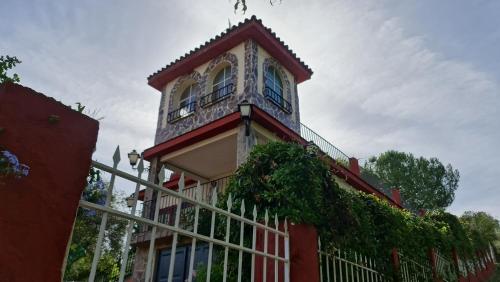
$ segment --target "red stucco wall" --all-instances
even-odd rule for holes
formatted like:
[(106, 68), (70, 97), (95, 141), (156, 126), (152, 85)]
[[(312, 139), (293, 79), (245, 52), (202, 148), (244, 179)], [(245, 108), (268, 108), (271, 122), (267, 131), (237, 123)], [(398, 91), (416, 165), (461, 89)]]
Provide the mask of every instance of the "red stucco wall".
[[(319, 275), (318, 242), (317, 232), (315, 227), (311, 225), (301, 224), (288, 225), (289, 236), (290, 256), (290, 282), (298, 282), (309, 281), (314, 282), (319, 281)], [(256, 256), (255, 265), (255, 281), (263, 281), (263, 258), (260, 256)], [(275, 269), (274, 259), (267, 259), (267, 281), (274, 281)], [(257, 228), (256, 249), (260, 251), (264, 251), (264, 231)], [(273, 234), (268, 233), (268, 253), (275, 254), (275, 238)], [(279, 237), (278, 253), (280, 257), (284, 257), (284, 245), (283, 238)], [(284, 267), (283, 263), (278, 263), (278, 281), (284, 281), (283, 276)], [(283, 230), (283, 226), (281, 223), (278, 229)]]
[[(0, 89), (0, 127), (5, 128), (0, 135), (0, 146), (16, 154), (20, 161), (30, 166), (29, 176), (19, 179), (2, 179), (0, 186), (1, 203), (0, 208), (0, 281), (61, 281), (61, 269), (81, 193), (85, 185), (85, 180), (89, 170), (92, 153), (96, 143), (98, 128), (98, 122), (71, 109), (54, 100), (32, 90), (16, 84), (1, 84)], [(52, 114), (60, 117), (58, 122), (50, 123), (49, 118)]]

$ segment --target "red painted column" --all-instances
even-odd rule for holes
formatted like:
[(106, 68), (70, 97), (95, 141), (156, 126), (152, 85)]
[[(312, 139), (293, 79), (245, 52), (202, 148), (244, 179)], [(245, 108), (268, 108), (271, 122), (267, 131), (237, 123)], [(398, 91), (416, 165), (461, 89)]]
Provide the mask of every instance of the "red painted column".
[[(290, 258), (290, 282), (299, 282), (306, 281), (315, 282), (319, 281), (319, 271), (318, 246), (317, 242), (318, 240), (316, 228), (312, 225), (300, 224), (288, 224), (289, 236)], [(274, 281), (274, 273), (275, 265), (273, 259), (268, 259), (265, 267), (264, 261), (262, 256), (256, 256), (255, 263), (255, 281), (259, 282), (263, 280), (263, 269), (266, 267), (266, 275), (267, 281)], [(264, 230), (257, 230), (256, 248), (260, 251), (264, 250)], [(268, 233), (268, 253), (275, 254), (275, 238), (273, 234)], [(284, 264), (279, 262), (278, 269), (278, 281), (284, 281), (282, 274), (284, 273)], [(278, 254), (282, 257), (284, 256), (283, 239), (279, 238), (279, 249)], [(279, 228), (282, 229), (281, 223)]]
[(360, 169), (358, 159), (357, 159), (353, 157), (349, 158), (349, 170), (353, 173), (358, 176), (360, 176)]
[(429, 259), (431, 264), (431, 268), (433, 277), (433, 280), (436, 282), (441, 282), (441, 281), (438, 276), (437, 271), (437, 265), (436, 261), (435, 250), (432, 248), (431, 248), (428, 253)]
[(98, 128), (98, 122), (73, 110), (57, 101), (20, 85), (5, 83), (0, 86), (0, 125), (2, 129), (0, 135), (0, 146), (16, 155), (21, 163), (27, 164), (30, 168), (28, 176), (17, 179), (11, 177), (0, 179), (0, 193), (2, 200), (0, 207), (0, 281), (61, 281), (62, 268), (67, 245), (75, 218), (81, 193), (85, 186), (91, 162), (91, 156), (96, 144)]
[(459, 258), (458, 254), (455, 247), (454, 249), (453, 247), (452, 252), (452, 256), (453, 262), (455, 266), (456, 271), (459, 282), (464, 282), (466, 281), (466, 277), (461, 276), (461, 273), (459, 267)]
[(392, 188), (391, 190), (391, 194), (392, 198), (397, 204), (401, 206), (402, 204), (400, 189), (398, 188)]
[(394, 281), (400, 281), (401, 277), (400, 272), (401, 272), (399, 256), (397, 248), (393, 248), (391, 252), (391, 259), (393, 267), (394, 273)]

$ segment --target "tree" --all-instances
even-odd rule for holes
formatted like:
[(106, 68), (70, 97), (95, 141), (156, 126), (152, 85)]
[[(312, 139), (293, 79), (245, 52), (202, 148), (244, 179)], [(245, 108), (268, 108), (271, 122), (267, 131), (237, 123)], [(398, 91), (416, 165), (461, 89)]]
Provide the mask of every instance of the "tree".
[[(246, 12), (248, 8), (247, 4), (247, 0), (235, 0), (234, 5), (234, 10), (235, 12), (239, 10), (240, 6), (243, 13), (245, 13)], [(275, 4), (276, 2), (276, 0), (269, 0), (269, 2), (271, 6)], [(281, 0), (279, 0), (279, 3), (281, 3)]]
[(7, 75), (7, 71), (15, 67), (16, 65), (21, 63), (21, 61), (15, 57), (11, 57), (7, 55), (8, 56), (0, 56), (0, 83), (7, 82), (19, 82), (20, 80), (19, 76), (15, 73), (11, 77)]
[[(93, 256), (99, 231), (102, 215), (94, 210), (88, 210), (80, 208), (77, 213), (77, 217), (75, 223), (64, 278), (66, 280), (82, 281), (87, 279), (89, 275)], [(103, 245), (100, 258), (97, 269), (96, 277), (104, 281), (115, 281), (118, 279), (120, 266), (121, 254), (123, 246), (122, 242), (126, 230), (127, 222), (113, 217), (109, 217), (105, 233), (105, 241)], [(102, 205), (105, 203), (107, 187), (108, 183), (104, 182), (101, 178), (99, 171), (92, 169), (87, 180), (88, 184), (83, 193), (82, 197), (87, 201)], [(115, 208), (119, 205), (120, 199), (113, 196), (111, 206)]]
[(500, 231), (500, 225), (499, 221), (492, 216), (485, 212), (478, 212), (466, 211), (460, 218), (461, 222), (472, 241), (472, 243), (476, 249), (483, 249), (488, 247), (490, 243), (494, 243), (495, 241), (499, 240), (498, 234)]
[(364, 167), (366, 174), (374, 174), (383, 182), (388, 186), (400, 189), (402, 198), (409, 209), (416, 211), (423, 209), (429, 210), (442, 209), (448, 206), (453, 202), (456, 188), (457, 190), (460, 175), (458, 170), (455, 169), (449, 164), (445, 166), (436, 158), (427, 159), (423, 157), (415, 158), (414, 154), (394, 151), (388, 151), (377, 157), (371, 157)]

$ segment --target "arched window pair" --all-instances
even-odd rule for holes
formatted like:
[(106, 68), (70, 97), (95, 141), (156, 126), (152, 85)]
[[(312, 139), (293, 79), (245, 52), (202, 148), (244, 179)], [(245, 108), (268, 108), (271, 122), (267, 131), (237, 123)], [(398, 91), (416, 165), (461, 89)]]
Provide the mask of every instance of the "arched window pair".
[(291, 112), (291, 104), (284, 97), (283, 85), (282, 80), (278, 71), (274, 66), (269, 66), (266, 71), (265, 76), (265, 96), (272, 102), (277, 105), (284, 110), (289, 113)]
[[(211, 89), (212, 92), (200, 98), (200, 106), (203, 107), (220, 101), (227, 97), (234, 92), (234, 88), (232, 80), (232, 69), (230, 65), (228, 65), (219, 70), (213, 79)], [(182, 118), (188, 116), (196, 111), (196, 88), (199, 86), (194, 82), (184, 89), (179, 97), (178, 104), (175, 110), (168, 113), (168, 123)]]

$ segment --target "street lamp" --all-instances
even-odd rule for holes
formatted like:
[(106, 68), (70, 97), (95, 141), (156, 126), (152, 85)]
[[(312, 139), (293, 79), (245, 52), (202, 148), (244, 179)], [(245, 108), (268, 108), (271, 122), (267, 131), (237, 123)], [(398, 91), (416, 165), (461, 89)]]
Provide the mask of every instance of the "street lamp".
[(127, 204), (127, 207), (133, 207), (134, 203), (135, 193), (132, 193), (130, 196), (125, 199)]
[(250, 134), (250, 119), (252, 111), (252, 108), (250, 103), (246, 100), (243, 100), (238, 106), (238, 107), (241, 117), (245, 123), (245, 136), (249, 136)]
[(140, 158), (140, 156), (135, 149), (132, 152), (128, 153), (128, 158), (130, 162), (130, 166), (131, 165), (133, 169), (137, 163), (139, 158)]

